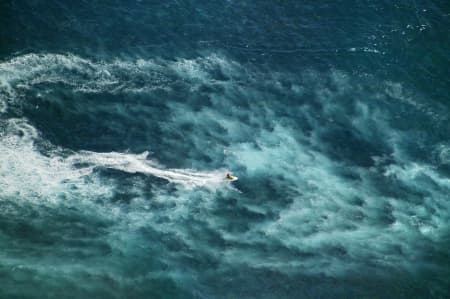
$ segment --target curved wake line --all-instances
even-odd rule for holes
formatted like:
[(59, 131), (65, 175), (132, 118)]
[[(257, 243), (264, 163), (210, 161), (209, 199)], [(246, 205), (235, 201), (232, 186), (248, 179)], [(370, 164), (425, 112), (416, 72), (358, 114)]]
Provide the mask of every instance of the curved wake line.
[(155, 176), (166, 180), (172, 183), (180, 184), (188, 188), (204, 186), (212, 186), (225, 183), (225, 170), (218, 170), (210, 172), (201, 172), (190, 169), (167, 169), (153, 161), (147, 159), (148, 152), (144, 152), (140, 154), (128, 154), (115, 152), (105, 153), (100, 153), (88, 151), (82, 151), (67, 158), (68, 162), (75, 166), (77, 164), (89, 164), (88, 168), (92, 171), (96, 167), (104, 167), (119, 170), (130, 173), (140, 173)]
[(130, 173), (138, 173), (158, 177), (189, 189), (198, 187), (219, 188), (230, 186), (225, 179), (226, 170), (220, 169), (207, 172), (190, 169), (169, 169), (147, 158), (148, 152), (137, 154), (121, 153), (117, 152), (101, 153), (86, 151), (75, 152), (64, 158), (58, 149), (51, 150), (47, 155), (43, 155), (36, 150), (34, 142), (41, 138), (38, 130), (31, 125), (24, 119), (10, 119), (0, 124), (6, 132), (0, 132), (0, 196), (11, 196), (21, 194), (30, 198), (53, 196), (64, 193), (68, 191), (66, 184), (75, 184), (82, 187), (80, 192), (84, 194), (107, 194), (110, 190), (95, 184), (94, 190), (83, 182), (84, 177), (92, 175), (96, 167), (102, 167), (114, 169)]

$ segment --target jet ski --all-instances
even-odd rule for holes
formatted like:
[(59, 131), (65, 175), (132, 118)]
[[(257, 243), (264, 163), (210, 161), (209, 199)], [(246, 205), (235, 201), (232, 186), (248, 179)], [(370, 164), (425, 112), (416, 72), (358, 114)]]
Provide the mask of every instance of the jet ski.
[(224, 178), (228, 181), (234, 181), (238, 180), (238, 177), (233, 175), (234, 174), (228, 173), (226, 174), (226, 178)]

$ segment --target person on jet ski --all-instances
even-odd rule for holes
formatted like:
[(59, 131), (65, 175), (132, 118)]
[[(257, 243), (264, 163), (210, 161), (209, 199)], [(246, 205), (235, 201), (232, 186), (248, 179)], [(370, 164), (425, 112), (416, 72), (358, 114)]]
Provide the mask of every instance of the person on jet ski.
[(231, 173), (227, 173), (226, 178), (231, 180), (232, 179), (234, 178), (232, 174)]

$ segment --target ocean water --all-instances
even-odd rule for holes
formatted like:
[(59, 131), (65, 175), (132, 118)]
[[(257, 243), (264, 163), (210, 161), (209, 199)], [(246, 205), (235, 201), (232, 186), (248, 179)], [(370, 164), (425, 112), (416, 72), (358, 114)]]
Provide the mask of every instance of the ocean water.
[[(418, 298), (450, 298), (450, 2), (435, 0), (324, 1), (146, 0), (130, 1), (4, 0), (0, 2), (0, 298)], [(240, 178), (232, 183), (223, 181), (228, 170)]]

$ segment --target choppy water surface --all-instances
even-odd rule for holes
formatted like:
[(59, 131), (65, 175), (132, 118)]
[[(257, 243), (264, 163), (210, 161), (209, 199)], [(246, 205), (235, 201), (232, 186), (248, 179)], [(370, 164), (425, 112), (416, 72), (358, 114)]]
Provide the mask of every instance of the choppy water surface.
[[(450, 191), (449, 4), (445, 1), (418, 0), (402, 1), (144, 1), (2, 1), (0, 14), (0, 298), (448, 298), (450, 294)], [(226, 171), (232, 171), (241, 179), (232, 183), (223, 181)]]

